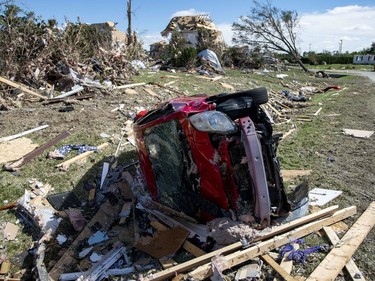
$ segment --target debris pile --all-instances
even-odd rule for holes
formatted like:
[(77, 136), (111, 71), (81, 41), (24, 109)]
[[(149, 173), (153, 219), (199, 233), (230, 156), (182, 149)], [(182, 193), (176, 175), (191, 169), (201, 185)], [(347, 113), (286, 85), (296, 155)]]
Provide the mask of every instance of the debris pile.
[[(336, 235), (329, 226), (357, 213), (355, 206), (339, 210), (337, 206), (332, 206), (288, 223), (261, 230), (252, 229), (245, 223), (228, 219), (217, 219), (206, 225), (201, 224), (181, 213), (176, 212), (151, 200), (147, 193), (136, 162), (123, 165), (111, 165), (111, 169), (102, 174), (100, 184), (84, 190), (84, 198), (78, 201), (73, 192), (48, 195), (51, 186), (35, 180), (30, 181), (31, 190), (26, 192), (17, 205), (17, 212), (24, 225), (29, 225), (38, 238), (33, 249), (34, 264), (25, 275), (32, 279), (52, 280), (101, 280), (105, 278), (120, 280), (115, 278), (151, 280), (165, 280), (178, 274), (181, 280), (188, 278), (202, 280), (212, 275), (241, 280), (248, 278), (260, 278), (263, 274), (263, 261), (285, 278), (292, 278), (276, 261), (280, 259), (298, 262), (306, 262), (313, 253), (322, 250), (329, 251), (330, 247), (318, 245), (306, 246), (304, 250), (298, 250), (295, 245), (302, 242), (298, 239), (323, 228), (327, 235)], [(340, 255), (333, 255), (333, 251), (343, 253), (348, 259), (375, 223), (374, 218), (375, 206), (373, 202), (368, 209), (351, 228), (340, 242), (327, 256), (322, 263), (326, 262), (328, 255), (330, 263), (334, 261), (340, 266), (333, 272), (328, 272), (334, 278), (345, 265)], [(14, 239), (18, 230), (17, 226), (7, 225), (4, 230), (5, 239)], [(355, 245), (349, 241), (351, 236), (360, 233), (361, 238)], [(277, 248), (282, 249), (275, 261), (271, 256)], [(325, 270), (325, 266), (319, 265), (312, 275)], [(244, 263), (248, 264), (235, 270), (233, 268)], [(290, 244), (290, 236), (297, 240)]]

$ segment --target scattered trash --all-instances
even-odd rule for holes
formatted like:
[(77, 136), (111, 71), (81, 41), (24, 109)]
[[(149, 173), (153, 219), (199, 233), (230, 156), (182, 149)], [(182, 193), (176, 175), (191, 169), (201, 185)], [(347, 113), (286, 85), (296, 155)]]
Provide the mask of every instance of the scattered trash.
[(10, 241), (12, 241), (16, 239), (19, 229), (19, 227), (13, 223), (7, 222), (3, 231), (4, 235), (4, 239)]
[(359, 138), (370, 138), (374, 133), (374, 131), (359, 130), (351, 129), (343, 129), (343, 133), (346, 135), (348, 135)]
[(276, 78), (281, 79), (285, 79), (283, 78), (290, 76), (286, 74), (278, 74), (277, 73)]
[(342, 194), (342, 191), (336, 190), (332, 190), (319, 188), (315, 188), (309, 191), (309, 193), (310, 205), (313, 205), (322, 206), (328, 203), (337, 197)]
[(235, 279), (237, 281), (245, 280), (249, 280), (249, 278), (260, 278), (263, 262), (261, 260), (257, 263), (253, 263), (239, 268), (236, 274)]
[(109, 239), (107, 233), (101, 231), (97, 231), (88, 239), (88, 243), (89, 245), (93, 245), (104, 241)]
[(294, 101), (299, 101), (304, 102), (308, 100), (309, 99), (304, 96), (300, 94), (298, 95), (294, 94), (287, 90), (283, 90), (281, 93), (281, 94), (289, 99), (289, 100)]
[(65, 235), (59, 234), (58, 234), (56, 238), (56, 239), (60, 245), (64, 244), (67, 240), (68, 239)]

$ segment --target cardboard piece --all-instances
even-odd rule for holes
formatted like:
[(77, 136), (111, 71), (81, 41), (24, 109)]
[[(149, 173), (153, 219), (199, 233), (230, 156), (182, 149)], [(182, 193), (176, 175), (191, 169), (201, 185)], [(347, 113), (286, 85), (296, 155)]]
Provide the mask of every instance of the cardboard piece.
[(5, 163), (9, 162), (14, 161), (29, 153), (39, 146), (37, 145), (39, 144), (32, 143), (32, 140), (28, 138), (24, 137), (20, 138), (8, 141), (9, 142), (0, 143), (0, 163)]
[(343, 129), (343, 133), (346, 135), (348, 135), (359, 138), (370, 138), (374, 133), (374, 131), (359, 130), (351, 129)]
[(19, 227), (13, 223), (7, 222), (6, 226), (5, 227), (3, 233), (4, 231), (4, 239), (10, 241), (15, 240), (19, 230)]
[(296, 177), (301, 176), (307, 176), (311, 174), (312, 170), (281, 170), (281, 173), (284, 181), (288, 181)]
[(323, 206), (334, 199), (339, 196), (342, 192), (343, 191), (325, 189), (319, 188), (314, 188), (313, 190), (309, 191), (310, 206), (311, 205)]
[(136, 242), (134, 246), (138, 249), (146, 253), (155, 258), (160, 259), (167, 256), (172, 256), (179, 250), (186, 239), (190, 233), (182, 227), (176, 227), (167, 230), (161, 231), (156, 232), (153, 237), (143, 237)]

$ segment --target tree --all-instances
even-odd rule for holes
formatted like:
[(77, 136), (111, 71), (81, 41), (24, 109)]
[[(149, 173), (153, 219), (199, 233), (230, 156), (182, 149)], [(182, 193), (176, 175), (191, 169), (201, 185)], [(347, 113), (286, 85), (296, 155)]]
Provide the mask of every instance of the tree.
[(233, 43), (253, 45), (258, 44), (269, 49), (280, 53), (284, 53), (288, 55), (302, 67), (304, 71), (309, 72), (305, 65), (301, 62), (301, 56), (296, 46), (297, 36), (295, 30), (298, 25), (299, 21), (298, 13), (295, 11), (283, 11), (276, 7), (274, 7), (270, 1), (264, 3), (254, 0), (254, 8), (252, 8), (249, 15), (240, 17), (240, 21), (233, 23), (232, 27), (234, 34)]
[(132, 37), (132, 27), (131, 25), (132, 21), (131, 14), (132, 16), (131, 5), (131, 0), (128, 0), (127, 3), (127, 14), (128, 24), (127, 33), (128, 41), (128, 45), (132, 45), (133, 42)]
[(370, 47), (368, 48), (366, 48), (362, 51), (365, 53), (371, 54), (375, 53), (375, 41), (373, 42), (372, 42)]

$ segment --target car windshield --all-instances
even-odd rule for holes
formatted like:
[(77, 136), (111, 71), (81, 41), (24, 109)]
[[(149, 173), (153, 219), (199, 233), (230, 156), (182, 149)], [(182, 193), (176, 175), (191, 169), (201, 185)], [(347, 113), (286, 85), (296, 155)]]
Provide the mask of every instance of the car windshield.
[(146, 130), (145, 135), (145, 144), (147, 149), (158, 188), (158, 195), (160, 202), (168, 206), (178, 209), (179, 205), (175, 204), (180, 200), (184, 172), (183, 157), (181, 150), (182, 145), (179, 136), (180, 126), (177, 120), (173, 120), (168, 122), (155, 126)]

